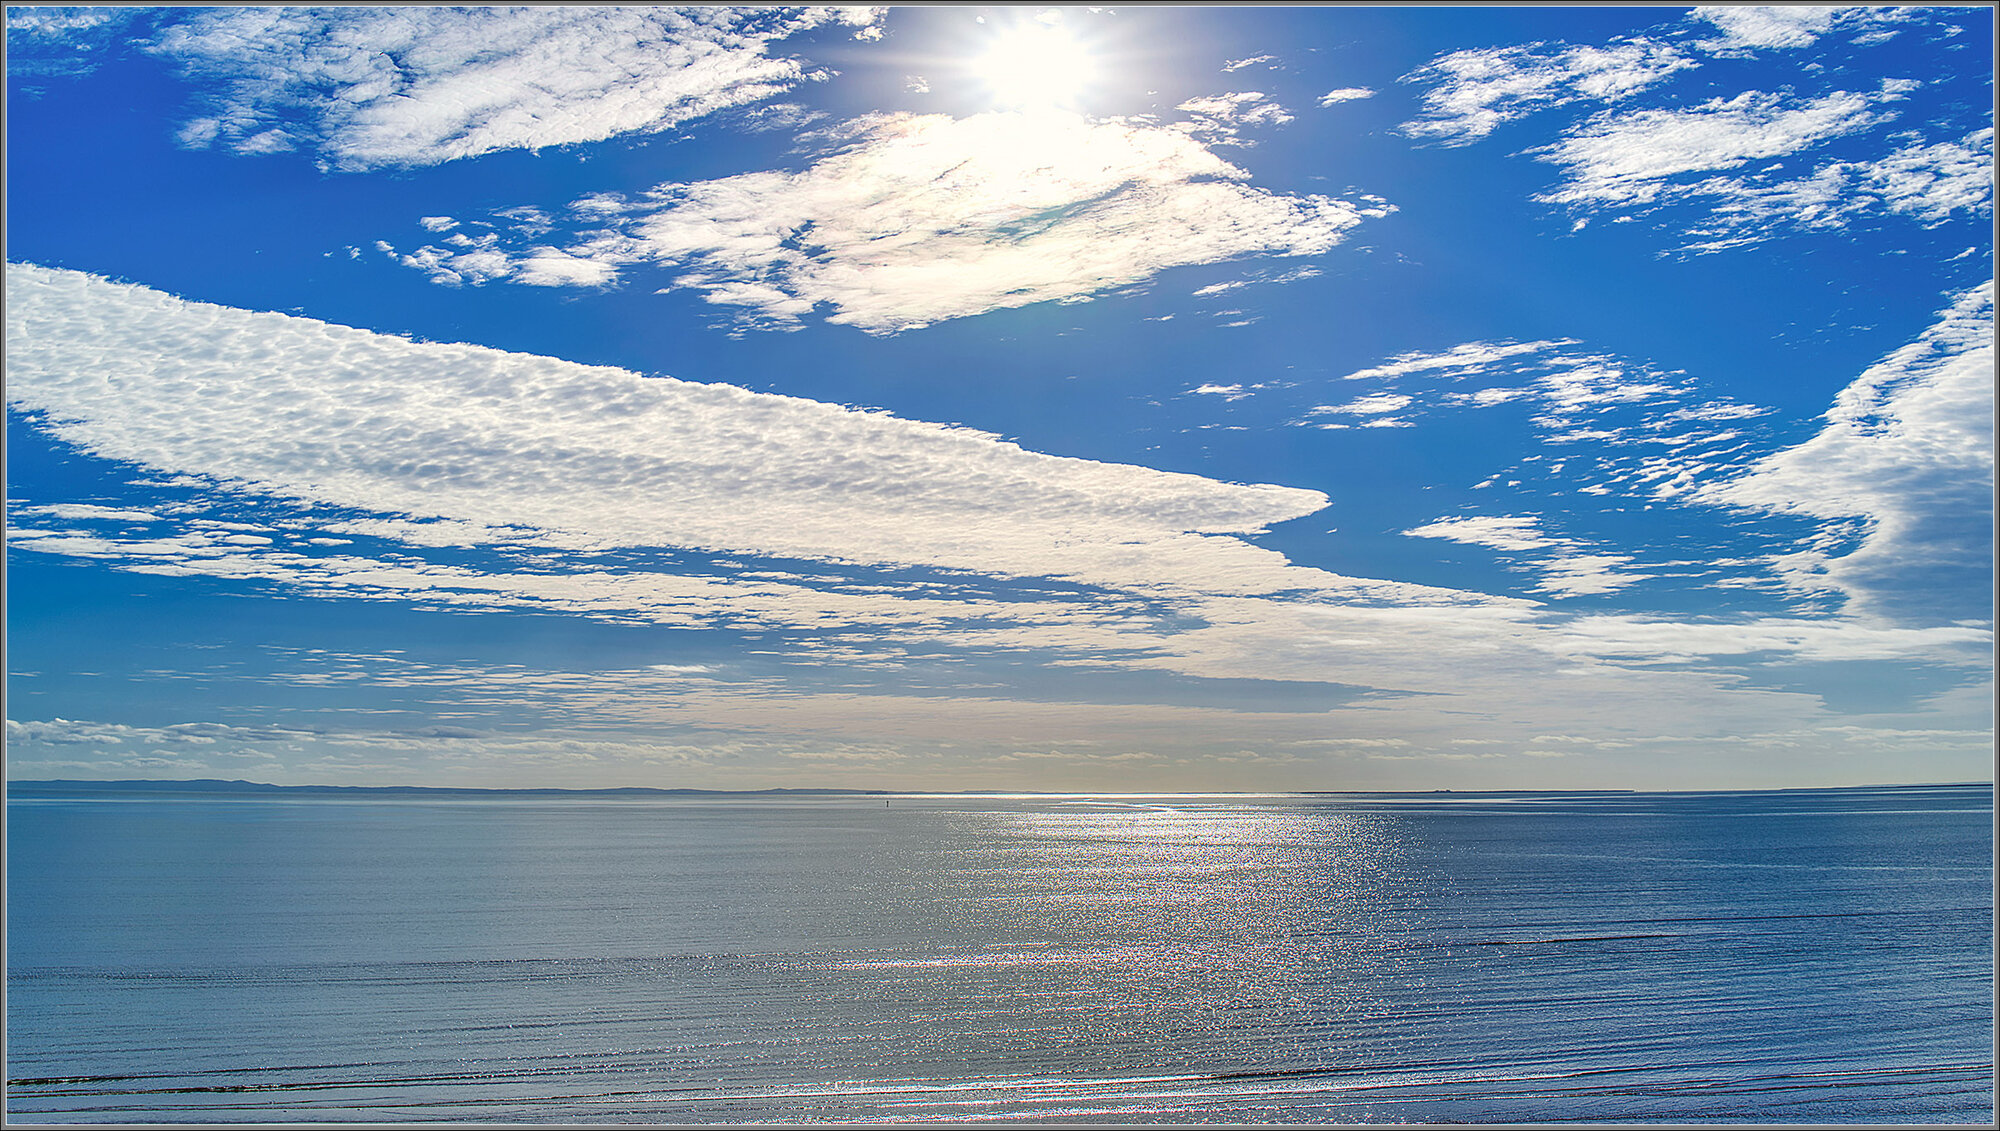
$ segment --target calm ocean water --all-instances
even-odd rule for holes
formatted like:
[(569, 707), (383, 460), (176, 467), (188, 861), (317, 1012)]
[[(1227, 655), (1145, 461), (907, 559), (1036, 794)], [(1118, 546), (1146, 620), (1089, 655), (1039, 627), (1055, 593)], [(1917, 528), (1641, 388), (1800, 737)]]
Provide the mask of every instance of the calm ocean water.
[(1306, 1122), (1988, 1122), (1994, 1111), (1992, 791), (1986, 786), (1708, 794), (1115, 797), (939, 797), (686, 800), (27, 800), (8, 803), (8, 1117), (15, 1122)]

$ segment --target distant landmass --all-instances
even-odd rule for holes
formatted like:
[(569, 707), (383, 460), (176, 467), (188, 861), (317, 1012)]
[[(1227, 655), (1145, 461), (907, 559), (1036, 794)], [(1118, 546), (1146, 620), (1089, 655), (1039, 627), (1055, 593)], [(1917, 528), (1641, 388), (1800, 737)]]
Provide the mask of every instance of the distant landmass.
[[(933, 791), (885, 789), (818, 788), (776, 788), (749, 790), (643, 787), (577, 788), (481, 788), (475, 787), (288, 785), (217, 779), (162, 780), (146, 779), (112, 780), (55, 779), (10, 781), (5, 784), (8, 797), (34, 798), (93, 796), (204, 797), (297, 796), (364, 798), (578, 798), (711, 797), (716, 798), (942, 796), (1073, 796), (1063, 792), (1005, 789)], [(1464, 799), (1516, 797), (1583, 798), (1646, 792), (1620, 789), (1564, 790), (1436, 790), (1422, 791), (1292, 791), (1286, 796), (1397, 799), (1436, 799), (1442, 796)], [(1972, 783), (1885, 783), (1865, 786), (1784, 788), (1746, 792), (1765, 793), (1808, 793), (1892, 789), (1993, 788), (1993, 782)], [(1134, 791), (1124, 794), (1094, 794), (1090, 796), (1175, 796), (1175, 791)], [(1188, 796), (1228, 796), (1211, 790)], [(1272, 791), (1257, 791), (1257, 795), (1279, 795)]]
[(108, 781), (56, 779), (7, 782), (10, 796), (72, 795), (80, 793), (103, 794), (188, 795), (295, 795), (390, 797), (407, 796), (446, 797), (453, 796), (480, 797), (785, 796), (880, 796), (908, 792), (892, 790), (821, 788), (779, 788), (755, 790), (717, 790), (678, 788), (622, 787), (590, 789), (385, 786), (278, 785), (237, 780), (204, 779), (184, 780), (128, 780)]

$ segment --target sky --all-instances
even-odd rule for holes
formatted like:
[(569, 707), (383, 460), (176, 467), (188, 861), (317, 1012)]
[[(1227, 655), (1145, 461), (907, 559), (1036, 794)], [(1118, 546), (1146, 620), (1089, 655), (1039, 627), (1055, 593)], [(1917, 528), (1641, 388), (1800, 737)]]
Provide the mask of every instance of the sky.
[(1993, 14), (1989, 7), (1171, 6), (1124, 8), (7, 8), (7, 760), (10, 779), (232, 778), (285, 784), (1101, 791), (1733, 789), (1992, 780)]

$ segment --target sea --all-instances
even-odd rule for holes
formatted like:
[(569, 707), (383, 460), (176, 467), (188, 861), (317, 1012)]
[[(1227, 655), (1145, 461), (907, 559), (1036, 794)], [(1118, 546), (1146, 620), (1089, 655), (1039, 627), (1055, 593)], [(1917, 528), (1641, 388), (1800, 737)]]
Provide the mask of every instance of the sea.
[(1756, 792), (1315, 794), (1311, 795), (125, 796), (10, 791), (7, 813), (6, 1119), (12, 1123), (971, 1124), (1779, 1123), (1991, 1125), (1995, 1113), (1992, 786), (1976, 785)]

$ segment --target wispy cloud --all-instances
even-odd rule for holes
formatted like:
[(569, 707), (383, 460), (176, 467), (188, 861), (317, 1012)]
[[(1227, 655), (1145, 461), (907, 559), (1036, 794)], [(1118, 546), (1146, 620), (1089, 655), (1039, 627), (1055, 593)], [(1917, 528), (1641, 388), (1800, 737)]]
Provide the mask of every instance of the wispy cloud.
[(108, 6), (9, 6), (5, 11), (7, 70), (13, 76), (76, 77), (94, 71), (127, 27), (143, 15), (142, 11)]
[(1269, 63), (1275, 61), (1276, 56), (1265, 54), (1229, 61), (1224, 64), (1221, 69), (1225, 73), (1230, 73), (1250, 66)]
[(881, 334), (1039, 301), (1079, 299), (1144, 280), (1167, 268), (1261, 255), (1299, 256), (1325, 253), (1362, 221), (1391, 211), (1386, 202), (1271, 193), (1248, 185), (1249, 174), (1223, 160), (1175, 127), (1096, 121), (1065, 113), (991, 113), (965, 118), (888, 114), (849, 124), (847, 146), (798, 173), (766, 171), (701, 182), (660, 185), (617, 215), (598, 207), (571, 222), (591, 224), (575, 243), (557, 247), (495, 232), (402, 255), (403, 261), (449, 283), (507, 279), (539, 285), (601, 284), (639, 264), (666, 267), (672, 286), (699, 291), (708, 302), (736, 309), (750, 324), (786, 328), (824, 308), (824, 319)]
[(1601, 114), (1542, 151), (1543, 159), (1563, 167), (1568, 180), (1559, 188), (1540, 197), (1543, 201), (1595, 208), (1627, 208), (1652, 204), (1676, 187), (1675, 177), (1740, 167), (1750, 161), (1786, 156), (1836, 137), (1870, 128), (1888, 117), (1879, 107), (1904, 95), (1915, 83), (1891, 79), (1873, 94), (1838, 91), (1816, 99), (1800, 100), (1755, 91), (1678, 110), (1646, 110)]
[[(1778, 536), (1763, 558), (1742, 562), (1802, 593), (1843, 595), (1852, 614), (1928, 625), (1989, 620), (1993, 412), (1992, 288), (1989, 283), (1957, 297), (1929, 330), (1855, 379), (1839, 396), (1821, 432), (1805, 444), (1773, 451), (1753, 433), (1769, 409), (1705, 396), (1698, 382), (1603, 355), (1575, 352), (1569, 342), (1469, 343), (1435, 353), (1409, 354), (1349, 376), (1378, 386), (1378, 391), (1326, 411), (1391, 405), (1403, 418), (1420, 419), (1429, 412), (1526, 405), (1555, 462), (1542, 474), (1547, 488), (1689, 507), (1723, 506), (1824, 519), (1803, 536)], [(1589, 541), (1544, 534), (1534, 518), (1464, 516), (1404, 531), (1515, 552), (1566, 548), (1572, 559), (1606, 552)], [(1599, 564), (1619, 571), (1631, 558)]]
[(1346, 374), (1344, 380), (1360, 380), (1436, 370), (1444, 377), (1453, 379), (1483, 370), (1494, 363), (1517, 355), (1537, 353), (1557, 347), (1575, 344), (1574, 340), (1566, 339), (1560, 341), (1512, 342), (1491, 343), (1479, 342), (1461, 344), (1439, 353), (1413, 351), (1398, 355), (1385, 363)]
[(1698, 489), (1693, 498), (1708, 503), (1839, 519), (1862, 518), (1868, 525), (1859, 547), (1841, 556), (1812, 548), (1775, 563), (1782, 573), (1803, 589), (1829, 587), (1846, 594), (1855, 612), (1921, 623), (1991, 620), (1994, 417), (1993, 285), (1989, 282), (1960, 295), (1919, 339), (1883, 358), (1841, 392), (1818, 434), (1804, 443), (1761, 459), (1744, 475)]
[(78, 38), (79, 34), (101, 30), (116, 25), (123, 17), (119, 10), (96, 6), (20, 6), (9, 8), (6, 14), (6, 26), (11, 38), (16, 36), (26, 40), (62, 39)]
[(1462, 146), (1480, 140), (1504, 124), (1544, 109), (1580, 102), (1610, 102), (1628, 97), (1698, 63), (1670, 45), (1645, 39), (1629, 39), (1603, 46), (1543, 44), (1458, 51), (1441, 57), (1404, 77), (1403, 81), (1424, 86), (1424, 114), (1402, 127), (1410, 137)]
[(1307, 410), (1308, 416), (1323, 417), (1348, 416), (1362, 418), (1359, 425), (1321, 419), (1320, 428), (1373, 427), (1410, 427), (1411, 423), (1391, 415), (1411, 405), (1414, 399), (1407, 395), (1395, 393), (1377, 393), (1340, 404), (1316, 406)]
[[(1600, 46), (1540, 43), (1453, 52), (1403, 77), (1424, 89), (1424, 113), (1402, 127), (1410, 137), (1453, 145), (1471, 144), (1514, 120), (1567, 107), (1557, 140), (1527, 151), (1562, 169), (1563, 180), (1535, 198), (1571, 209), (1580, 228), (1595, 214), (1617, 214), (1621, 220), (1680, 205), (1662, 220), (1685, 230), (1682, 252), (1705, 253), (1755, 243), (1781, 233), (1842, 228), (1863, 218), (1904, 215), (1932, 225), (1952, 216), (1986, 214), (1991, 208), (1991, 131), (1982, 124), (1942, 133), (1943, 120), (1884, 138), (1898, 103), (1920, 87), (1916, 77), (1885, 79), (1877, 90), (1826, 89), (1833, 72), (1801, 50), (1837, 35), (1853, 46), (1879, 42), (1925, 16), (1922, 9), (1860, 6), (1704, 7), (1646, 37), (1624, 37)], [(1799, 53), (1798, 83), (1775, 92), (1754, 89), (1716, 96), (1717, 81), (1702, 85), (1699, 101), (1688, 98), (1693, 70), (1759, 52)], [(1848, 143), (1840, 160), (1817, 156), (1836, 139)], [(1863, 145), (1878, 151), (1871, 157), (1853, 155)]]
[(1376, 390), (1342, 404), (1310, 407), (1293, 423), (1314, 425), (1326, 414), (1394, 404), (1397, 414), (1415, 421), (1437, 412), (1491, 410), (1510, 405), (1523, 410), (1537, 442), (1564, 455), (1557, 469), (1570, 468), (1561, 480), (1568, 488), (1596, 492), (1607, 482), (1668, 499), (1722, 467), (1725, 453), (1741, 449), (1746, 423), (1769, 415), (1770, 409), (1712, 396), (1699, 380), (1610, 354), (1580, 350), (1574, 339), (1527, 342), (1468, 342), (1441, 351), (1408, 353), (1341, 378)]
[(1745, 49), (1794, 49), (1806, 47), (1835, 30), (1856, 31), (1869, 38), (1894, 34), (1892, 25), (1911, 18), (1907, 8), (1869, 5), (1707, 5), (1695, 8), (1689, 18), (1713, 24), (1722, 37), (1702, 44), (1708, 50), (1723, 53)]
[(1875, 161), (1832, 161), (1792, 180), (1734, 177), (1706, 179), (1679, 190), (1687, 196), (1707, 199), (1713, 206), (1712, 218), (1689, 226), (1690, 251), (1707, 252), (1758, 242), (1780, 231), (1839, 229), (1876, 214), (1906, 215), (1932, 226), (1960, 214), (1971, 216), (1991, 214), (1993, 190), (1993, 130), (1985, 127), (1958, 141), (1925, 142), (1917, 139)]
[(1227, 402), (1246, 398), (1253, 395), (1253, 391), (1245, 388), (1241, 383), (1225, 385), (1209, 383), (1194, 388), (1191, 392), (1195, 394), (1220, 396)]
[(245, 154), (306, 150), (338, 169), (428, 165), (498, 151), (596, 141), (622, 134), (654, 132), (721, 110), (766, 101), (813, 77), (802, 63), (768, 55), (770, 45), (816, 27), (847, 22), (865, 39), (881, 15), (871, 8), (709, 8), (566, 6), (514, 8), (397, 7), (200, 9), (160, 30), (150, 48), (215, 86), (201, 115), (185, 123), (180, 136), (189, 146), (221, 146)]
[(1440, 520), (1402, 532), (1405, 536), (1438, 538), (1505, 551), (1521, 551), (1548, 548), (1560, 544), (1542, 533), (1537, 519), (1530, 517), (1498, 516), (1476, 516)]
[(1243, 278), (1226, 280), (1198, 288), (1191, 293), (1197, 298), (1211, 298), (1254, 285), (1271, 284), (1285, 284), (1318, 277), (1323, 273), (1317, 267), (1302, 267), (1283, 272), (1267, 271), (1254, 272)]
[[(1719, 396), (1699, 378), (1563, 341), (1473, 341), (1439, 350), (1409, 352), (1320, 386), (1304, 385), (1290, 395), (1338, 392), (1342, 400), (1292, 410), (1291, 424), (1304, 427), (1353, 427), (1370, 418), (1357, 410), (1392, 409), (1394, 414), (1374, 417), (1417, 428), (1444, 425), (1442, 418), (1470, 412), (1504, 414), (1488, 431), (1517, 430), (1525, 448), (1469, 489), (1496, 496), (1490, 505), (1513, 509), (1513, 515), (1459, 515), (1404, 532), (1531, 554), (1527, 567), (1543, 578), (1530, 592), (1567, 596), (1620, 591), (1643, 579), (1652, 593), (1724, 587), (1776, 601), (1786, 592), (1768, 566), (1773, 558), (1795, 549), (1796, 532), (1780, 524), (1730, 523), (1727, 534), (1704, 506), (1660, 527), (1660, 537), (1627, 527), (1615, 538), (1593, 532), (1592, 524), (1608, 512), (1690, 506), (1692, 492), (1735, 475), (1775, 444), (1771, 409)], [(1845, 523), (1819, 531), (1831, 553), (1852, 547)], [(1541, 520), (1517, 518), (1521, 507), (1546, 514), (1573, 532), (1545, 533)], [(1501, 546), (1501, 535), (1541, 543)]]
[(1371, 98), (1377, 93), (1372, 89), (1364, 87), (1346, 87), (1332, 90), (1318, 98), (1318, 104), (1324, 107), (1343, 102)]
[(1227, 93), (1193, 98), (1180, 103), (1176, 109), (1189, 117), (1179, 127), (1210, 144), (1249, 144), (1241, 135), (1248, 128), (1283, 125), (1293, 120), (1293, 114), (1261, 91)]
[(159, 516), (150, 512), (128, 508), (116, 508), (90, 504), (54, 504), (38, 506), (31, 505), (14, 507), (13, 513), (25, 517), (47, 517), (72, 521), (104, 521), (149, 523), (161, 521)]
[(1540, 406), (1532, 422), (1554, 434), (1572, 433), (1582, 418), (1623, 406), (1647, 404), (1665, 421), (1732, 418), (1759, 410), (1719, 403), (1687, 404), (1695, 392), (1690, 383), (1608, 355), (1574, 351), (1575, 339), (1526, 342), (1468, 342), (1437, 352), (1414, 351), (1398, 355), (1383, 364), (1348, 373), (1339, 380), (1374, 383), (1382, 389), (1342, 405), (1322, 405), (1307, 409), (1307, 418), (1324, 414), (1378, 412), (1393, 404), (1393, 409), (1486, 408), (1524, 401)]
[(1613, 593), (1654, 575), (1624, 571), (1634, 560), (1627, 555), (1592, 552), (1586, 543), (1545, 533), (1538, 518), (1519, 516), (1466, 516), (1439, 520), (1401, 532), (1406, 536), (1440, 539), (1484, 547), (1511, 554), (1544, 551), (1531, 565), (1543, 573), (1543, 580), (1535, 590), (1566, 597)]
[(1728, 5), (1698, 7), (1678, 22), (1663, 23), (1652, 36), (1621, 36), (1603, 44), (1539, 43), (1463, 50), (1443, 55), (1402, 79), (1423, 88), (1424, 113), (1402, 127), (1408, 136), (1461, 146), (1482, 139), (1499, 127), (1535, 113), (1564, 106), (1620, 103), (1719, 58), (1761, 50), (1803, 48), (1836, 31), (1864, 44), (1895, 34), (1895, 25), (1912, 18), (1910, 9), (1854, 5), (1761, 7)]

